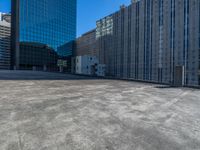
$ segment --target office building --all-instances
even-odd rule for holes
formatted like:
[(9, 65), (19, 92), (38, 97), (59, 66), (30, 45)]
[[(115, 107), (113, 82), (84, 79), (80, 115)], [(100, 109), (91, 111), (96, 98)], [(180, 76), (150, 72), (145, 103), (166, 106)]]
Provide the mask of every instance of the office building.
[(106, 75), (112, 77), (148, 81), (162, 83), (179, 85), (196, 86), (200, 86), (200, 16), (200, 0), (132, 0), (131, 5), (127, 6), (122, 5), (119, 11), (97, 21), (96, 34), (97, 46), (99, 49), (99, 53), (100, 63), (106, 64)]
[(7, 13), (1, 13), (0, 11), (0, 20), (2, 21), (6, 21), (7, 23), (11, 23), (11, 14)]
[[(57, 52), (59, 47), (63, 46), (66, 43), (75, 39), (76, 35), (76, 0), (12, 0), (12, 50), (13, 48), (12, 57), (12, 65), (16, 67), (17, 69), (21, 67), (22, 63), (21, 58), (22, 56), (26, 57), (30, 57), (31, 53), (26, 53), (27, 56), (24, 55), (20, 49), (20, 43), (23, 42), (32, 43), (36, 44), (35, 43), (47, 45), (53, 49)], [(65, 49), (62, 49), (63, 52), (58, 54), (65, 54), (65, 57), (72, 55), (72, 50), (69, 46)], [(34, 57), (39, 58), (44, 59), (41, 57)], [(26, 64), (29, 65), (31, 64)]]
[(37, 43), (21, 42), (20, 43), (20, 69), (29, 70), (35, 70), (52, 71), (57, 71), (57, 64), (58, 56), (54, 49), (50, 47), (47, 45)]
[(11, 16), (8, 14), (0, 13), (0, 69), (10, 69), (10, 57), (11, 59), (10, 52), (10, 42), (11, 30), (11, 26), (9, 22), (9, 20), (7, 16)]
[(98, 49), (96, 43), (96, 29), (94, 29), (84, 34), (75, 40), (75, 44), (74, 55), (76, 56), (80, 56), (87, 55), (94, 56), (98, 57), (99, 55)]

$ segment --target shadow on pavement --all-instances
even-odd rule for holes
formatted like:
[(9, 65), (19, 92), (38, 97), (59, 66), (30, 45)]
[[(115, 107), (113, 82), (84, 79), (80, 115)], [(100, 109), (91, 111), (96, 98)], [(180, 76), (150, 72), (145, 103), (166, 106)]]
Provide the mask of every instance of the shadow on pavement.
[(22, 71), (4, 70), (0, 70), (0, 80), (96, 80), (101, 78), (95, 77), (91, 77), (87, 76), (77, 75), (61, 73), (46, 72), (38, 71)]
[(162, 89), (169, 88), (180, 88), (178, 86), (168, 85), (162, 85), (154, 87), (157, 88)]

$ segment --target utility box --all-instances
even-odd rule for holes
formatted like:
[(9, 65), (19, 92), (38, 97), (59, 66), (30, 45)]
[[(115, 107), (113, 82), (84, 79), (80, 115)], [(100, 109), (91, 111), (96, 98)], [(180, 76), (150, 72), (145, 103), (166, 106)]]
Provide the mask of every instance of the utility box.
[(96, 74), (97, 76), (101, 76), (104, 77), (105, 76), (106, 66), (105, 64), (98, 64), (96, 67)]

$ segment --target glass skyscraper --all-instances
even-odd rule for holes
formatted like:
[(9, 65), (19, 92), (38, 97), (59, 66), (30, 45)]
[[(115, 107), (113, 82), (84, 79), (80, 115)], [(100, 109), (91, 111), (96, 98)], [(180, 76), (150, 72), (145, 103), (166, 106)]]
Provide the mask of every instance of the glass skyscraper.
[(20, 41), (27, 42), (37, 42), (41, 43), (46, 44), (55, 49), (55, 50), (62, 45), (74, 39), (76, 35), (76, 0), (20, 0)]
[[(76, 8), (77, 0), (12, 0), (12, 7), (13, 21), (12, 28), (14, 32), (12, 37), (14, 41), (12, 44), (15, 49), (15, 54), (14, 59), (19, 65), (20, 61), (19, 59), (20, 49), (18, 53), (16, 49), (19, 49), (19, 45), (17, 46), (20, 42), (37, 43), (44, 44), (52, 48), (57, 52), (58, 48), (75, 39), (76, 35)], [(72, 49), (63, 49), (63, 53), (68, 54), (69, 57), (72, 53)]]

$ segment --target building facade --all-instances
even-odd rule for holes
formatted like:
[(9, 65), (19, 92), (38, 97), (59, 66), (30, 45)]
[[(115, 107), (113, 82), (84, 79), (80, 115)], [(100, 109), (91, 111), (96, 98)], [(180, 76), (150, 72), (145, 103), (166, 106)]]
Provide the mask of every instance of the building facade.
[(7, 13), (1, 13), (0, 11), (0, 20), (2, 21), (6, 21), (7, 23), (11, 23), (11, 14)]
[(57, 64), (58, 56), (56, 52), (52, 48), (47, 45), (36, 43), (24, 42), (20, 42), (20, 53), (21, 51), (20, 60), (20, 67), (21, 69), (30, 70), (35, 70), (52, 71), (57, 71)]
[(130, 6), (121, 6), (119, 11), (97, 21), (96, 37), (99, 54), (100, 62), (106, 65), (106, 75), (118, 78), (132, 79), (146, 81), (156, 82), (161, 83), (194, 86), (200, 86), (200, 7), (200, 0), (133, 0)]
[(11, 58), (10, 54), (11, 48), (10, 44), (11, 42), (11, 25), (10, 25), (8, 17), (6, 17), (6, 20), (5, 17), (6, 16), (10, 16), (7, 14), (0, 13), (0, 69), (10, 69), (10, 62)]
[(96, 29), (92, 30), (84, 34), (75, 40), (75, 44), (74, 53), (75, 56), (80, 56), (87, 55), (94, 56), (98, 57), (99, 55), (98, 46), (97, 48), (96, 42), (97, 44), (96, 37)]
[(106, 69), (104, 64), (100, 64), (98, 58), (95, 56), (84, 55), (82, 56), (77, 56), (72, 58), (72, 73), (77, 74), (87, 75), (94, 76), (105, 76), (105, 69)]
[[(13, 29), (12, 35), (12, 48), (14, 49), (13, 64), (15, 66), (18, 68), (20, 67), (20, 57), (21, 53), (19, 43), (22, 42), (32, 42), (40, 44), (45, 44), (52, 48), (57, 52), (59, 47), (70, 41), (74, 40), (76, 36), (76, 0), (19, 0), (12, 0), (12, 31)], [(69, 56), (72, 55), (72, 49), (65, 49), (65, 53)]]

